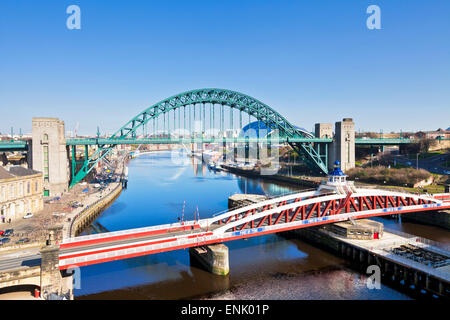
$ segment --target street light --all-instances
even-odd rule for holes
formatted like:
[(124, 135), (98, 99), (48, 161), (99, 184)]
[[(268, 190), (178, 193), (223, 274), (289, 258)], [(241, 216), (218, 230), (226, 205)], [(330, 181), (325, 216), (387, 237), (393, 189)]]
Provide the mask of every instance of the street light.
[(419, 153), (417, 153), (416, 156), (416, 169), (418, 170), (419, 169), (418, 166), (418, 159)]

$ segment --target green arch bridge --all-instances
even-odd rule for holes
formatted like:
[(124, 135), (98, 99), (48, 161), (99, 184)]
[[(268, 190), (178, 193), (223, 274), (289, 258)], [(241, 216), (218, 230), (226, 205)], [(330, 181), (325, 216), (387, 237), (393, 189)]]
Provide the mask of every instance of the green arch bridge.
[[(76, 139), (67, 139), (66, 144), (72, 148), (72, 168), (71, 187), (81, 181), (95, 166), (102, 159), (115, 147), (122, 144), (169, 144), (192, 143), (238, 143), (269, 142), (268, 136), (259, 136), (259, 129), (256, 137), (227, 137), (223, 134), (226, 129), (236, 129), (237, 124), (240, 130), (246, 121), (242, 118), (248, 118), (248, 123), (257, 120), (278, 133), (277, 143), (288, 143), (299, 155), (301, 160), (315, 173), (324, 174), (328, 173), (327, 162), (327, 156), (328, 145), (334, 141), (330, 138), (316, 138), (309, 133), (296, 127), (271, 107), (252, 97), (235, 91), (211, 88), (187, 91), (167, 98), (147, 108), (129, 121), (108, 138)], [(396, 145), (412, 142), (408, 139), (357, 139), (355, 144), (376, 145)], [(9, 142), (0, 142), (0, 151), (11, 150), (27, 150), (27, 141), (11, 141)], [(85, 145), (85, 157), (83, 161), (76, 161), (76, 146)], [(88, 146), (97, 145), (96, 151), (89, 157)], [(142, 139), (136, 138), (139, 129), (148, 138)], [(152, 134), (148, 134), (149, 127)], [(217, 137), (218, 131), (222, 135)]]

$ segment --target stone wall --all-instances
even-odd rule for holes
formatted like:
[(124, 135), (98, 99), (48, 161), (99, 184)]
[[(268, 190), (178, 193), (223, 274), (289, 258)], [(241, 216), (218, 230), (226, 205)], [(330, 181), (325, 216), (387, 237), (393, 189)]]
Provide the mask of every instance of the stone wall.
[(40, 277), (41, 269), (39, 265), (34, 267), (21, 267), (13, 269), (0, 273), (0, 288), (4, 288), (13, 286), (24, 285), (31, 285), (40, 286)]
[(76, 216), (72, 222), (69, 233), (71, 233), (66, 236), (72, 237), (76, 236), (81, 230), (87, 226), (107, 207), (119, 196), (122, 190), (122, 185), (120, 182), (112, 191), (112, 192), (103, 198), (92, 204), (88, 207), (83, 210), (78, 216)]
[(450, 230), (450, 210), (440, 210), (442, 211), (437, 211), (419, 212), (415, 213), (415, 212), (404, 214), (402, 214), (402, 219), (416, 222), (423, 223), (440, 227), (445, 229)]

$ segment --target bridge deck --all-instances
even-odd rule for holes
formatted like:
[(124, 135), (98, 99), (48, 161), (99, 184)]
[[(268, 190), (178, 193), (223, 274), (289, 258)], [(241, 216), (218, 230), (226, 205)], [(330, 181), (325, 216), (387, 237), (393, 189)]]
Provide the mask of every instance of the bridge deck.
[(108, 241), (100, 242), (80, 246), (68, 247), (61, 245), (60, 256), (64, 256), (66, 258), (70, 256), (77, 256), (79, 252), (88, 251), (91, 253), (89, 254), (111, 251), (119, 247), (122, 249), (141, 246), (151, 243), (156, 243), (159, 241), (171, 241), (177, 237), (182, 236), (188, 236), (201, 234), (205, 230), (197, 229), (192, 229), (190, 230), (174, 231), (170, 231), (163, 233), (146, 236), (121, 239)]
[[(70, 138), (66, 140), (66, 145), (101, 145), (124, 144), (133, 144), (137, 145), (142, 144), (167, 144), (200, 143), (231, 143), (264, 142), (269, 140), (266, 138), (244, 138), (240, 137), (236, 138), (206, 137), (173, 137), (169, 138), (139, 138), (114, 139), (104, 138)], [(410, 139), (398, 138), (373, 138), (369, 139), (359, 138), (355, 138), (355, 144), (368, 145), (392, 145), (409, 144), (414, 141)], [(332, 143), (334, 139), (328, 138), (304, 137), (285, 137), (281, 136), (276, 138), (277, 142), (319, 143)]]
[[(401, 213), (435, 210), (450, 208), (450, 202), (444, 201), (428, 196), (392, 192), (388, 191), (359, 189), (359, 191), (352, 194), (323, 194), (317, 191), (311, 191), (279, 197), (225, 212), (211, 218), (195, 221), (143, 228), (65, 239), (61, 245), (60, 264), (61, 269), (67, 268), (73, 265), (80, 266), (122, 259), (161, 252), (240, 239), (245, 238), (346, 220)], [(439, 195), (441, 199), (446, 195)]]

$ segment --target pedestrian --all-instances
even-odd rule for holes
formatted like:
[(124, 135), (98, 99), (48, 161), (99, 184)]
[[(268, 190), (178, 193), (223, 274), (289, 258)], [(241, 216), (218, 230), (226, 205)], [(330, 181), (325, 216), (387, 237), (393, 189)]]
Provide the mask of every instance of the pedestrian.
[(10, 225), (11, 221), (11, 218), (9, 218), (8, 222)]
[(2, 218), (2, 222), (5, 223), (5, 216), (3, 215), (0, 217)]

